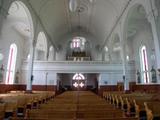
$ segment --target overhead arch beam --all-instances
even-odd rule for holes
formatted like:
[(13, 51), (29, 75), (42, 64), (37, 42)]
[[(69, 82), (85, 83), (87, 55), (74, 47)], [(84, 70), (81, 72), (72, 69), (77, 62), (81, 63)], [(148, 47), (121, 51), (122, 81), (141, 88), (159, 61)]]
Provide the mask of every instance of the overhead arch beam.
[(128, 0), (128, 1), (123, 10), (119, 17), (117, 19), (115, 23), (111, 29), (111, 30), (106, 38), (102, 47), (101, 46), (101, 51), (105, 46), (106, 44), (113, 32), (117, 26), (122, 17), (129, 5), (132, 0)]
[(58, 48), (55, 43), (51, 40), (52, 38), (47, 31), (46, 28), (43, 23), (37, 12), (35, 10), (31, 4), (28, 0), (26, 0), (31, 9), (35, 16), (38, 21), (43, 29), (47, 37), (51, 43), (54, 47), (57, 52), (58, 50)]

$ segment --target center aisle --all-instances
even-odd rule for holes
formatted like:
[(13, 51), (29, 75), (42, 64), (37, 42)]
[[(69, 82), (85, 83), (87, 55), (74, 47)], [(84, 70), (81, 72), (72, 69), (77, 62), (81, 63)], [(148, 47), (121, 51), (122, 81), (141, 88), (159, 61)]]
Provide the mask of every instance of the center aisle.
[(90, 119), (94, 120), (92, 119), (112, 118), (121, 117), (123, 116), (123, 112), (122, 111), (115, 108), (110, 104), (106, 103), (106, 101), (101, 98), (93, 93), (88, 91), (84, 92), (84, 91), (76, 93), (78, 94), (77, 114), (77, 118), (80, 119)]
[(127, 118), (123, 117), (123, 111), (116, 108), (112, 105), (108, 103), (103, 99), (95, 94), (89, 91), (67, 91), (62, 94), (57, 96), (52, 100), (45, 104), (42, 104), (39, 109), (34, 109), (29, 111), (29, 119), (34, 119), (39, 120), (37, 119), (50, 120), (137, 120), (134, 118)]

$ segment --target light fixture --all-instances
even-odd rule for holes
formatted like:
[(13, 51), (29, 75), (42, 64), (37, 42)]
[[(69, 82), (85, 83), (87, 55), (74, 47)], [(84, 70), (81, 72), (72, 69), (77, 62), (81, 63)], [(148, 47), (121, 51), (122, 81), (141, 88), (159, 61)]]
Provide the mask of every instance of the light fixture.
[(128, 61), (129, 61), (130, 58), (128, 54), (126, 57), (127, 62)]
[(69, 0), (69, 9), (71, 12), (75, 12), (77, 9), (78, 3), (77, 5), (77, 0)]

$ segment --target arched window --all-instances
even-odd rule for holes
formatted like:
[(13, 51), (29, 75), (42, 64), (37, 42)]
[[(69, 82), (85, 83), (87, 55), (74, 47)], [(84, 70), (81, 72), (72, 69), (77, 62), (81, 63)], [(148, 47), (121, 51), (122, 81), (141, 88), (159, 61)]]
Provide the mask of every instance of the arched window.
[(72, 80), (73, 78), (73, 86), (76, 88), (81, 87), (79, 88), (83, 88), (85, 85), (85, 79), (84, 75), (80, 73), (76, 73), (73, 77)]
[(12, 43), (14, 44), (11, 44), (9, 52), (8, 62), (6, 76), (6, 84), (13, 84), (14, 82), (15, 69), (17, 54), (17, 48), (16, 44)]
[(85, 80), (85, 78), (81, 73), (77, 73), (73, 76), (73, 80)]
[(85, 44), (86, 40), (84, 37), (74, 37), (71, 43), (71, 47), (72, 49), (76, 48), (80, 48), (84, 49)]
[(144, 83), (149, 83), (150, 79), (149, 81), (149, 75), (148, 66), (148, 62), (147, 55), (146, 46), (142, 46), (140, 50), (140, 58), (141, 68), (142, 76), (142, 80), (144, 80)]
[(36, 47), (35, 54), (35, 59), (38, 60), (46, 60), (47, 56), (47, 39), (44, 33), (45, 32), (40, 32), (38, 35)]
[(81, 47), (80, 46), (80, 39), (76, 38), (74, 38), (72, 43), (72, 47), (75, 48)]

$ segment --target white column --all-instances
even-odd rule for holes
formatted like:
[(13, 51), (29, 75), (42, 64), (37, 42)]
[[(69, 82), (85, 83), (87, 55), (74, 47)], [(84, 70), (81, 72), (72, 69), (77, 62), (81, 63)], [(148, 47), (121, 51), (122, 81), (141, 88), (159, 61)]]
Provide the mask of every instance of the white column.
[(126, 60), (126, 56), (125, 45), (125, 41), (128, 39), (122, 35), (125, 34), (123, 32), (125, 31), (121, 29), (121, 23), (119, 24), (120, 38), (121, 51), (121, 55), (123, 67), (123, 73), (122, 77), (124, 84), (124, 91), (130, 90), (129, 89), (129, 80), (127, 79), (126, 66), (127, 65)]
[(33, 74), (33, 68), (34, 56), (36, 43), (34, 40), (32, 44), (31, 42), (30, 54), (30, 58), (28, 64), (28, 71), (27, 84), (26, 91), (31, 92), (32, 90), (32, 84), (31, 77)]
[(159, 46), (158, 35), (156, 27), (156, 24), (154, 18), (153, 19), (152, 15), (151, 15), (148, 17), (151, 24), (151, 25), (153, 36), (155, 48), (156, 60), (157, 64), (157, 68), (160, 68), (160, 50)]
[[(148, 16), (147, 14), (148, 18), (149, 23), (150, 21), (153, 36), (155, 49), (155, 55), (157, 67), (157, 69), (160, 68), (160, 50), (159, 41), (157, 29), (156, 24), (156, 22), (155, 18), (156, 20), (156, 15), (152, 9), (153, 6), (152, 5), (150, 1), (150, 7), (148, 7), (149, 9)], [(159, 78), (157, 79), (159, 80)], [(157, 81), (159, 82), (160, 82), (160, 81)]]
[(130, 90), (129, 89), (129, 81), (127, 75), (126, 68), (127, 70), (126, 66), (127, 68), (126, 64), (127, 66), (126, 59), (126, 54), (125, 49), (125, 45), (123, 43), (125, 42), (122, 42), (121, 47), (122, 63), (123, 65), (123, 74), (122, 78), (124, 83), (124, 91)]

